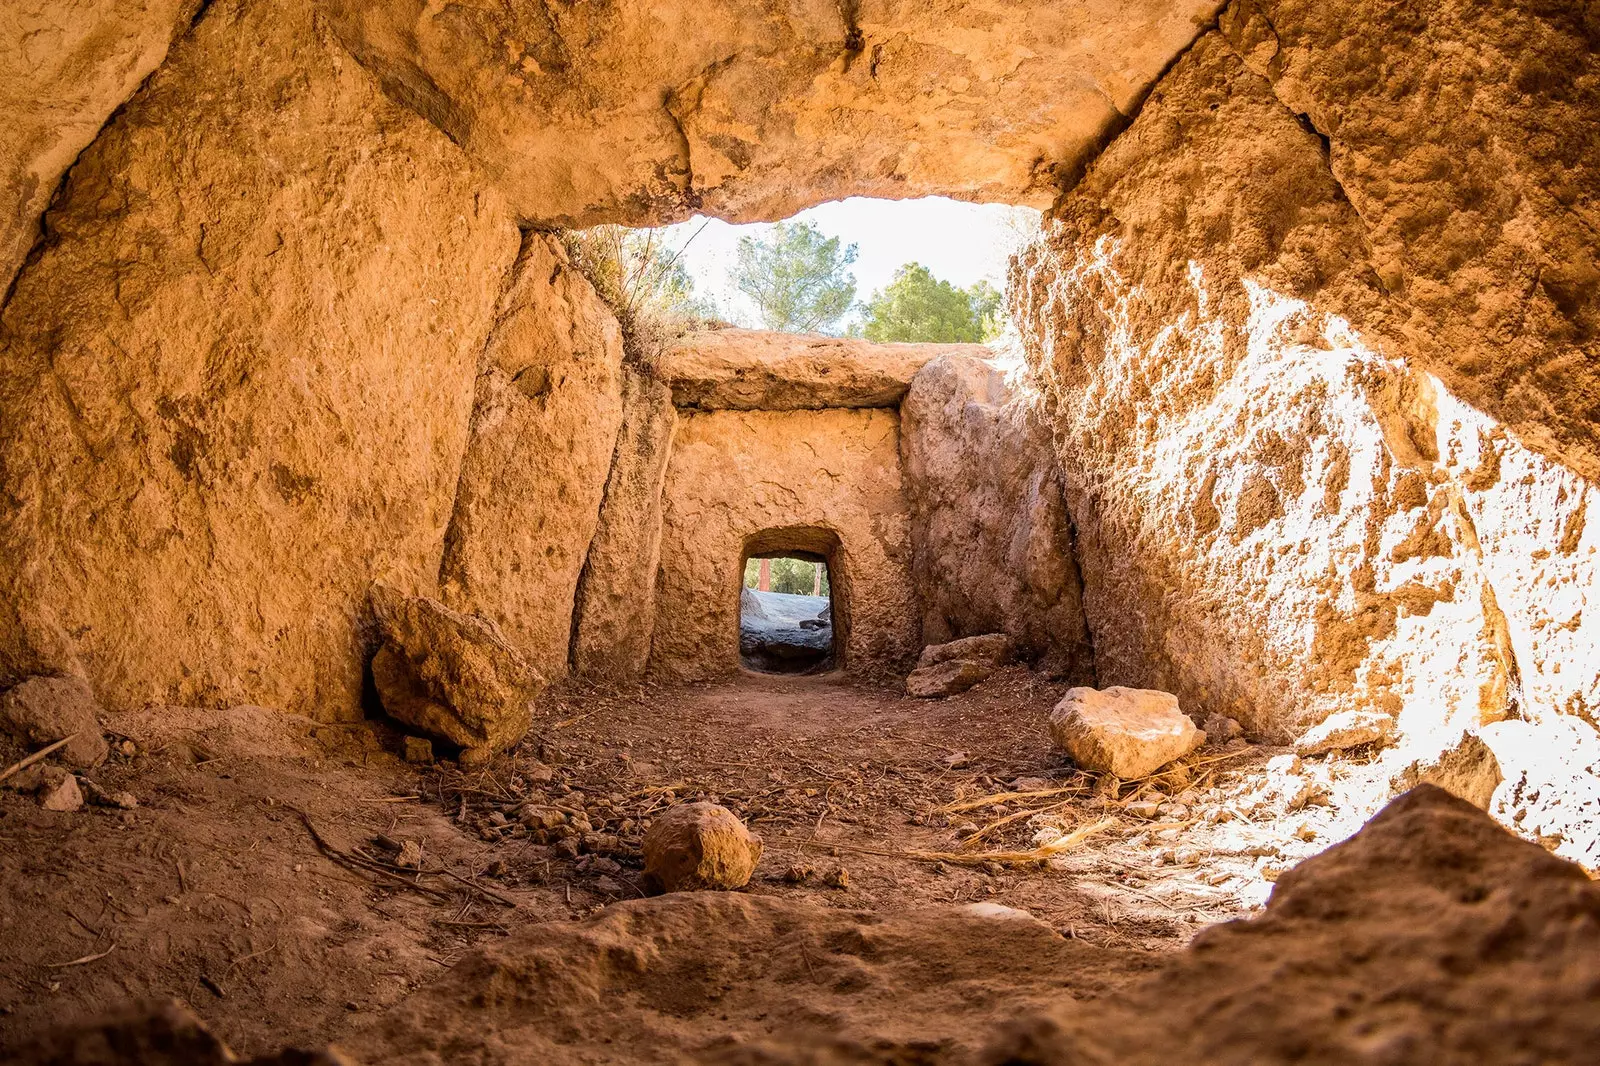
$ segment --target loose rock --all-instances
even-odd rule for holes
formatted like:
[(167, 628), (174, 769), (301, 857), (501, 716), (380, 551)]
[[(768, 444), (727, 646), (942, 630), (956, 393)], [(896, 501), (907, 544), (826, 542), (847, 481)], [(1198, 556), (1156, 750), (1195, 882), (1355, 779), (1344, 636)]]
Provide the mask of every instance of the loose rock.
[(56, 784), (47, 786), (39, 794), (40, 805), (47, 810), (61, 812), (73, 812), (81, 809), (84, 803), (83, 795), (78, 785), (77, 778), (68, 774)]
[(1116, 687), (1100, 690), (1079, 687), (1068, 691), (1049, 716), (1052, 738), (1084, 769), (1111, 774), (1125, 781), (1145, 777), (1204, 743), (1206, 737), (1180, 709), (1175, 696), (1156, 690)]
[(1207, 737), (1206, 744), (1220, 746), (1242, 737), (1242, 727), (1238, 721), (1230, 717), (1218, 714), (1211, 714), (1204, 721), (1203, 730)]
[(1010, 637), (1002, 633), (994, 633), (962, 638), (942, 644), (928, 646), (924, 648), (917, 662), (918, 670), (941, 663), (956, 660), (974, 661), (996, 667), (1003, 665), (1011, 659), (1014, 653), (1014, 643)]
[(1332, 715), (1306, 732), (1294, 746), (1298, 755), (1307, 756), (1349, 750), (1369, 745), (1383, 745), (1393, 736), (1396, 722), (1392, 716), (1377, 711), (1348, 711)]
[(643, 848), (646, 877), (667, 892), (706, 889), (737, 889), (747, 884), (761, 856), (764, 847), (759, 836), (750, 832), (732, 812), (717, 804), (700, 802), (675, 806), (657, 816), (646, 835)]
[(543, 679), (488, 619), (459, 613), (430, 598), (407, 596), (386, 586), (374, 585), (371, 599), (386, 641), (372, 663), (374, 681), (387, 714), (463, 749), (467, 760), (509, 747), (525, 733), (531, 720), (530, 703), (543, 687)]
[(995, 668), (988, 664), (970, 660), (950, 660), (914, 670), (906, 679), (906, 693), (914, 698), (942, 698), (965, 691), (991, 676)]
[(433, 762), (432, 743), (428, 739), (408, 736), (404, 741), (404, 758), (407, 763), (426, 765)]
[(89, 768), (99, 765), (110, 753), (98, 722), (99, 706), (86, 682), (76, 677), (31, 677), (0, 695), (0, 729), (33, 746), (45, 745), (76, 734), (54, 757), (73, 767)]

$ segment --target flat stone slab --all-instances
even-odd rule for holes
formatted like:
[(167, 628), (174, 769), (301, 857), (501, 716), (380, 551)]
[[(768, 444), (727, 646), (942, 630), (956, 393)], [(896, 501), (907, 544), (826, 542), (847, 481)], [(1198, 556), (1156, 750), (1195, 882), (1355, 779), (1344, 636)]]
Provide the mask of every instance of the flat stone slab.
[(908, 390), (913, 375), (936, 356), (952, 352), (986, 360), (993, 355), (985, 345), (972, 344), (875, 343), (858, 339), (730, 328), (687, 333), (662, 355), (661, 376), (670, 386), (677, 407), (707, 410), (793, 410), (835, 408), (896, 408)]

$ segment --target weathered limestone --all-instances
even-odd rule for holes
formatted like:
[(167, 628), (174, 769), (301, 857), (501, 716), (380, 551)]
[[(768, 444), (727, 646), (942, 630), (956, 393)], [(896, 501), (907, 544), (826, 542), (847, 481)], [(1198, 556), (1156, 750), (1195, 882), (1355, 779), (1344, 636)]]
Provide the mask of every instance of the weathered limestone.
[(527, 221), (579, 227), (612, 220), (637, 225), (679, 220), (698, 210), (741, 221), (782, 218), (812, 203), (855, 195), (899, 198), (935, 194), (1045, 206), (1122, 123), (1161, 71), (1215, 12), (1215, 0), (1099, 0), (1067, 7), (1044, 0), (997, 6), (876, 0), (842, 6), (828, 0), (664, 4), (642, 0), (596, 5), (422, 9), (402, 0), (338, 0), (329, 10), (343, 41), (393, 95), (429, 118), (479, 160)]
[(744, 563), (752, 554), (796, 550), (826, 557), (835, 608), (832, 619), (843, 670), (865, 677), (891, 677), (909, 666), (920, 646), (916, 599), (911, 573), (909, 526), (901, 482), (898, 417), (893, 411), (832, 409), (822, 411), (685, 413), (680, 418), (664, 489), (664, 522), (651, 670), (667, 678), (691, 680), (728, 676), (739, 668), (738, 608)]
[(186, 29), (201, 3), (197, 0), (12, 0), (0, 7), (0, 113), (7, 117), (0, 129), (0, 293), (5, 293), (40, 231), (40, 220), (67, 169), (112, 115), (163, 60), (174, 37)]
[(622, 418), (603, 502), (577, 589), (571, 663), (577, 675), (616, 683), (637, 680), (646, 670), (654, 627), (655, 582), (659, 566), (662, 519), (662, 492), (677, 415), (668, 386), (631, 368), (624, 368), (621, 394)]
[(729, 328), (688, 333), (663, 352), (660, 375), (671, 387), (675, 404), (681, 407), (708, 410), (781, 410), (899, 406), (917, 373), (931, 360), (955, 351), (971, 358), (984, 358), (989, 350), (980, 345), (882, 344), (856, 339)]
[(461, 748), (463, 761), (478, 762), (518, 741), (531, 725), (531, 702), (544, 686), (544, 679), (489, 619), (458, 613), (427, 597), (408, 596), (382, 585), (372, 589), (372, 602), (384, 642), (372, 664), (374, 682), (387, 713), (401, 722)]
[(1593, 403), (1600, 390), (1600, 130), (1600, 53), (1592, 10), (1521, 2), (1487, 6), (1448, 4), (1420, 11), (1353, 0), (1241, 0), (1222, 21), (1232, 45), (1284, 105), (1327, 137), (1326, 162), (1362, 223), (1365, 264), (1390, 304), (1387, 322), (1358, 320), (1359, 329), (1394, 339), (1396, 353), (1441, 377), (1450, 392), (1499, 421), (1525, 445), (1564, 463), (1591, 482), (1600, 478), (1600, 423)]
[(1498, 761), (1490, 747), (1480, 738), (1470, 733), (1463, 733), (1457, 745), (1431, 760), (1414, 762), (1390, 779), (1391, 788), (1397, 795), (1423, 784), (1434, 785), (1481, 809), (1488, 809), (1503, 777)]
[(466, 455), (462, 466), (440, 574), (442, 597), (449, 606), (490, 617), (548, 680), (563, 676), (567, 670), (576, 589), (597, 524), (622, 417), (622, 340), (617, 320), (553, 237), (531, 232), (525, 237), (515, 276), (483, 358)]
[(1339, 710), (1376, 710), (1435, 723), (1476, 725), (1505, 716), (1508, 687), (1503, 621), (1489, 600), (1458, 492), (1435, 473), (1419, 449), (1412, 379), (1309, 299), (1335, 295), (1349, 314), (1376, 307), (1383, 299), (1364, 263), (1361, 224), (1326, 168), (1319, 144), (1214, 34), (1185, 57), (1061, 209), (1061, 220), (1015, 269), (1020, 317), (1051, 410), (1076, 528), (1099, 680), (1174, 691), (1187, 708), (1235, 716), (1252, 734), (1287, 739)]
[(1050, 713), (1049, 728), (1054, 741), (1084, 770), (1108, 773), (1127, 781), (1143, 778), (1200, 746), (1206, 739), (1170, 693), (1120, 687), (1099, 690), (1081, 687), (1070, 689)]
[[(1420, 32), (1395, 9), (1354, 15), (1348, 5), (1240, 4), (1172, 70), (1132, 124), (1061, 204), (1058, 223), (1015, 273), (1028, 354), (1045, 383), (1076, 528), (1100, 680), (1172, 689), (1195, 711), (1231, 714), (1253, 734), (1286, 741), (1333, 714), (1371, 711), (1395, 719), (1397, 744), (1383, 756), (1394, 772), (1453, 748), (1465, 730), (1482, 734), (1508, 774), (1496, 811), (1591, 862), (1600, 810), (1593, 717), (1600, 677), (1572, 666), (1594, 642), (1600, 531), (1587, 521), (1588, 433), (1567, 414), (1546, 418), (1540, 408), (1591, 391), (1592, 303), (1572, 302), (1595, 246), (1586, 218), (1594, 170), (1559, 160), (1588, 150), (1597, 130), (1580, 112), (1595, 79), (1541, 78), (1545, 54), (1576, 74), (1595, 62), (1574, 22), (1521, 7), (1441, 10)], [(1506, 426), (1452, 396), (1445, 382), (1513, 424)], [(1560, 811), (1548, 806), (1552, 794), (1578, 798)]]
[(1039, 662), (1049, 673), (1082, 682), (1093, 679), (1093, 665), (1071, 530), (1050, 435), (1033, 401), (1009, 388), (1003, 371), (982, 354), (954, 351), (939, 356), (916, 373), (901, 409), (903, 457), (911, 515), (917, 584), (923, 600), (923, 638), (931, 642), (997, 631), (1012, 635), (1026, 659)]
[(132, 101), (80, 157), (48, 222), (49, 240), (21, 274), (4, 312), (0, 362), (0, 683), (37, 673), (84, 675), (109, 713), (154, 702), (191, 705), (271, 704), (321, 718), (357, 716), (368, 644), (367, 589), (376, 576), (427, 583), (436, 572), (466, 437), (474, 373), (504, 273), (514, 254), (517, 232), (480, 175), (439, 130), (384, 97), (299, 0), (216, 1)]
[(110, 753), (98, 719), (100, 709), (89, 687), (78, 677), (33, 677), (0, 694), (0, 733), (8, 733), (35, 749), (67, 738), (73, 738), (57, 752), (56, 758), (73, 767), (90, 768), (101, 764)]
[(656, 816), (644, 838), (643, 849), (645, 875), (665, 892), (739, 889), (749, 882), (764, 850), (760, 836), (751, 833), (739, 818), (726, 808), (708, 801), (674, 805)]

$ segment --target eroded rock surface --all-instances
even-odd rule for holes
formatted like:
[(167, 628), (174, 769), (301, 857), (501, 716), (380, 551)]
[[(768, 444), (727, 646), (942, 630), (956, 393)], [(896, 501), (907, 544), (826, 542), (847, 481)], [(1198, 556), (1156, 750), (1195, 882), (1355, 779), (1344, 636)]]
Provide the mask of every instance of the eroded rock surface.
[[(1393, 7), (1369, 19), (1301, 3), (1239, 4), (1172, 69), (1137, 117), (1063, 202), (1047, 237), (1014, 273), (1028, 356), (1046, 384), (1079, 550), (1100, 681), (1173, 690), (1195, 712), (1232, 715), (1253, 735), (1288, 741), (1334, 713), (1375, 711), (1397, 719), (1393, 770), (1453, 748), (1465, 729), (1482, 735), (1509, 769), (1500, 814), (1513, 791), (1562, 831), (1564, 854), (1593, 856), (1600, 797), (1594, 777), (1596, 673), (1565, 668), (1592, 642), (1600, 555), (1580, 431), (1569, 424), (1561, 442), (1518, 419), (1541, 423), (1532, 380), (1583, 390), (1588, 313), (1555, 297), (1590, 253), (1573, 251), (1573, 224), (1583, 229), (1591, 167), (1556, 163), (1596, 135), (1571, 107), (1592, 90), (1591, 55), (1570, 60), (1575, 81), (1534, 78), (1533, 41), (1564, 56), (1586, 32), (1564, 13), (1451, 7), (1416, 32)], [(1584, 750), (1570, 762), (1524, 757), (1544, 735), (1546, 751)], [(1571, 141), (1528, 133), (1572, 121)], [(1582, 797), (1563, 812), (1545, 806), (1553, 793)], [(1518, 97), (1506, 87), (1515, 68), (1532, 80)], [(1458, 387), (1505, 423), (1470, 407), (1445, 386)], [(1483, 212), (1460, 199), (1482, 185)], [(1509, 192), (1526, 181), (1542, 190), (1525, 198)], [(1525, 310), (1529, 330), (1501, 328)]]
[(67, 169), (96, 136), (115, 109), (124, 103), (166, 56), (171, 41), (186, 28), (202, 4), (198, 0), (17, 0), (0, 8), (0, 112), (8, 117), (0, 131), (0, 291), (6, 291), (39, 233), (40, 220)]
[(687, 333), (662, 354), (661, 375), (671, 387), (675, 404), (683, 407), (707, 410), (781, 410), (899, 406), (917, 373), (930, 361), (954, 350), (979, 359), (989, 353), (982, 345), (880, 344), (857, 339), (730, 328)]
[(621, 391), (622, 417), (596, 529), (589, 546), (577, 591), (572, 651), (572, 668), (581, 676), (618, 683), (638, 679), (646, 669), (654, 627), (655, 583), (659, 565), (662, 522), (662, 493), (676, 417), (670, 390), (660, 381), (625, 366)]
[(901, 482), (898, 417), (892, 410), (834, 410), (782, 412), (697, 412), (681, 414), (664, 492), (665, 515), (651, 669), (671, 678), (690, 680), (728, 676), (739, 668), (738, 610), (744, 563), (749, 554), (798, 550), (827, 558), (834, 610), (832, 622), (842, 667), (863, 677), (891, 677), (908, 667), (920, 646), (909, 533)]
[(490, 617), (546, 678), (562, 677), (567, 670), (577, 586), (597, 525), (622, 418), (622, 339), (615, 316), (571, 263), (556, 239), (532, 231), (525, 237), (513, 280), (485, 352), (477, 383), (471, 433), (461, 472), (441, 569), (441, 597), (453, 607)]
[(670, 5), (637, 0), (605, 5), (422, 9), (398, 0), (339, 0), (330, 10), (342, 40), (392, 95), (426, 115), (486, 166), (525, 220), (551, 225), (676, 222), (697, 210), (740, 221), (783, 218), (812, 203), (855, 195), (901, 198), (931, 194), (1045, 206), (1131, 111), (1155, 78), (1215, 11), (1214, 0), (1106, 2), (1063, 7), (1045, 0), (1002, 6), (872, 0), (842, 7), (828, 0)]
[(372, 664), (373, 678), (386, 712), (397, 720), (465, 750), (462, 758), (477, 762), (519, 740), (530, 726), (532, 701), (544, 685), (544, 679), (489, 619), (454, 612), (435, 600), (376, 585), (371, 594), (384, 642)]
[(466, 440), (474, 375), (518, 233), (480, 173), (438, 129), (385, 97), (299, 0), (217, 1), (77, 162), (47, 221), (48, 239), (20, 276), (0, 321), (0, 457), (0, 684), (35, 673), (82, 674), (111, 714), (152, 703), (195, 705), (270, 704), (325, 719), (358, 717), (368, 639), (367, 588), (379, 575), (430, 582), (436, 572)]
[(903, 450), (919, 591), (923, 598), (923, 639), (932, 643), (999, 630), (1014, 636), (1024, 657), (1039, 662), (1049, 673), (1076, 681), (1093, 680), (1093, 661), (1071, 528), (1050, 433), (1033, 401), (1007, 386), (1005, 372), (980, 354), (947, 351), (919, 370), (901, 407)]

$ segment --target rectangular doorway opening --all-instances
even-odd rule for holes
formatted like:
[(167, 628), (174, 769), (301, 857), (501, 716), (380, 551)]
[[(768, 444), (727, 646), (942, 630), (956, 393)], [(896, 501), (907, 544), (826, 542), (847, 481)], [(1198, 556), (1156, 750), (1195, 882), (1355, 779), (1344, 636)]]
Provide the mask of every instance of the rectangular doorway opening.
[(809, 674), (831, 671), (837, 663), (831, 584), (826, 556), (796, 550), (747, 557), (741, 590), (739, 619), (741, 664), (749, 670), (766, 673)]

